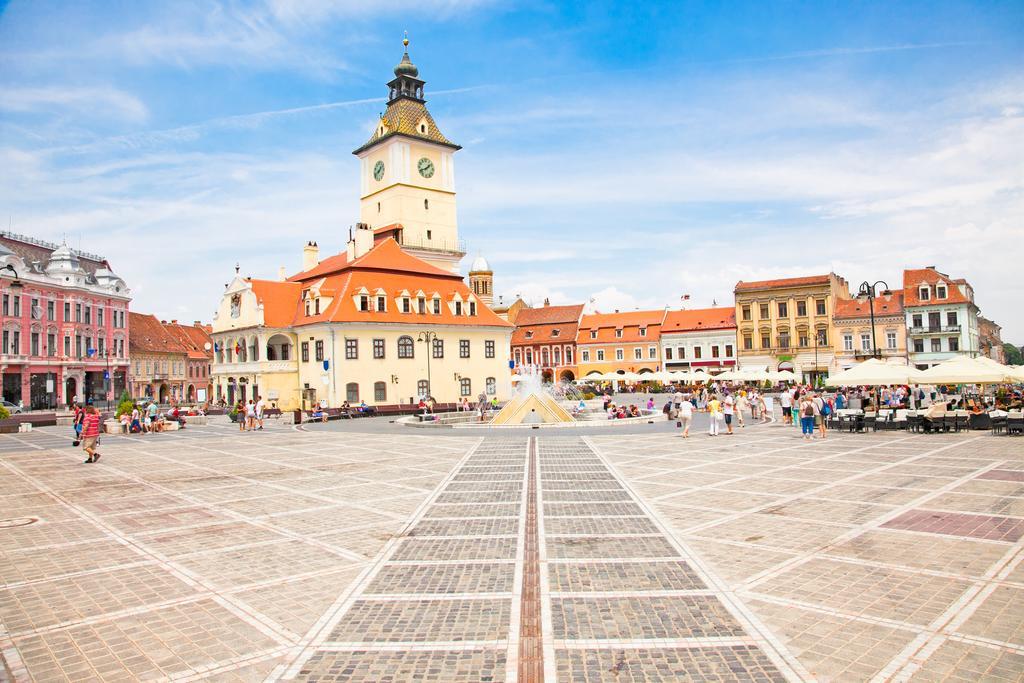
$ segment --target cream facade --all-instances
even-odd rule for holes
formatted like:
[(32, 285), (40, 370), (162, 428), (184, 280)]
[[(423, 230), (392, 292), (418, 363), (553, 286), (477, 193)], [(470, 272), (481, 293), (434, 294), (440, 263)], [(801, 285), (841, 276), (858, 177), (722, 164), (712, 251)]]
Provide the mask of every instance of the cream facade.
[(812, 381), (837, 369), (835, 363), (833, 314), (837, 300), (850, 300), (848, 285), (843, 278), (831, 273), (826, 275), (753, 282), (739, 282), (735, 289), (735, 298), (739, 361), (741, 369), (767, 367), (772, 370), (791, 370), (806, 381)]

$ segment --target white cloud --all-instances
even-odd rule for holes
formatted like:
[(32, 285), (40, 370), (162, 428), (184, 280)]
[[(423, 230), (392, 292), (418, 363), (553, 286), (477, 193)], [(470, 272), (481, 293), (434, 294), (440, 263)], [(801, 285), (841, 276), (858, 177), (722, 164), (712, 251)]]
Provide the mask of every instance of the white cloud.
[(58, 86), (36, 87), (13, 87), (9, 86), (4, 89), (4, 95), (0, 100), (0, 110), (22, 113), (43, 111), (60, 114), (86, 115), (98, 118), (114, 118), (132, 122), (143, 122), (148, 116), (148, 110), (144, 103), (134, 96), (122, 90), (107, 86), (91, 87)]

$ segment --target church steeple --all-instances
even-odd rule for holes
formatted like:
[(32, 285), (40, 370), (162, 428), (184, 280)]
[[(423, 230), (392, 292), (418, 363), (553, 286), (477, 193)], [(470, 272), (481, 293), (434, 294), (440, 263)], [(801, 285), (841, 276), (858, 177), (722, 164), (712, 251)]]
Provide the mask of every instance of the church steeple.
[(388, 105), (401, 98), (408, 98), (421, 103), (425, 101), (423, 97), (423, 87), (425, 82), (418, 78), (418, 69), (412, 62), (409, 56), (408, 49), (409, 40), (407, 36), (402, 40), (405, 50), (400, 62), (394, 69), (395, 78), (387, 84), (390, 88)]

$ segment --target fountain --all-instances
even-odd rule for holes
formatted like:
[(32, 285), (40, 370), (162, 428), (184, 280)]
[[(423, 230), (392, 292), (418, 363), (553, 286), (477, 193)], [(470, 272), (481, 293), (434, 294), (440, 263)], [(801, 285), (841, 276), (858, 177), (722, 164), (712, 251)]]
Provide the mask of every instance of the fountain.
[(575, 422), (575, 417), (559, 404), (551, 393), (544, 388), (541, 374), (537, 367), (522, 367), (519, 375), (515, 395), (491, 421), (491, 425), (540, 424)]

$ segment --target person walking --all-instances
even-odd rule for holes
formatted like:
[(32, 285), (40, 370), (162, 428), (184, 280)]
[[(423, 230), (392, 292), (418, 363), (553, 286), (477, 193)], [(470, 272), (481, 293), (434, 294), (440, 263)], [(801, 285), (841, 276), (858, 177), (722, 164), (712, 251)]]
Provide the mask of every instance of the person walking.
[(255, 430), (256, 420), (256, 412), (254, 400), (250, 398), (246, 408), (245, 416), (246, 420), (246, 426), (247, 430)]
[(82, 435), (82, 447), (88, 456), (83, 464), (98, 462), (101, 456), (96, 449), (98, 445), (100, 432), (100, 417), (98, 412), (94, 406), (90, 405), (83, 412)]
[(788, 425), (792, 423), (792, 397), (789, 392), (790, 391), (784, 389), (780, 395), (780, 404), (782, 409), (783, 423)]
[(751, 406), (747, 396), (746, 392), (741, 390), (736, 400), (736, 418), (740, 427), (744, 429), (745, 423), (743, 413)]
[(728, 436), (733, 434), (733, 429), (732, 424), (735, 411), (735, 401), (731, 394), (726, 394), (722, 402), (722, 408)]
[(82, 423), (85, 415), (85, 411), (76, 401), (73, 405), (73, 430), (75, 435), (72, 446), (77, 447), (80, 445), (82, 438)]
[(808, 395), (804, 395), (799, 404), (799, 414), (803, 440), (812, 440), (814, 432), (816, 408), (813, 400)]
[(246, 431), (246, 407), (244, 401), (240, 399), (235, 407), (236, 415), (236, 419), (239, 425), (241, 431)]
[(678, 416), (678, 425), (682, 430), (682, 438), (688, 438), (693, 416), (693, 404), (688, 400), (681, 400), (678, 404), (676, 409)]
[(821, 439), (826, 439), (826, 418), (831, 412), (831, 407), (827, 398), (815, 392), (812, 399), (818, 412), (816, 419), (819, 429), (819, 435)]
[(256, 421), (259, 425), (258, 430), (264, 430), (264, 419), (265, 403), (261, 395), (257, 399), (255, 406), (255, 413)]
[(709, 436), (715, 436), (719, 435), (719, 420), (721, 417), (721, 403), (715, 395), (712, 395), (707, 405), (707, 409), (709, 416)]

